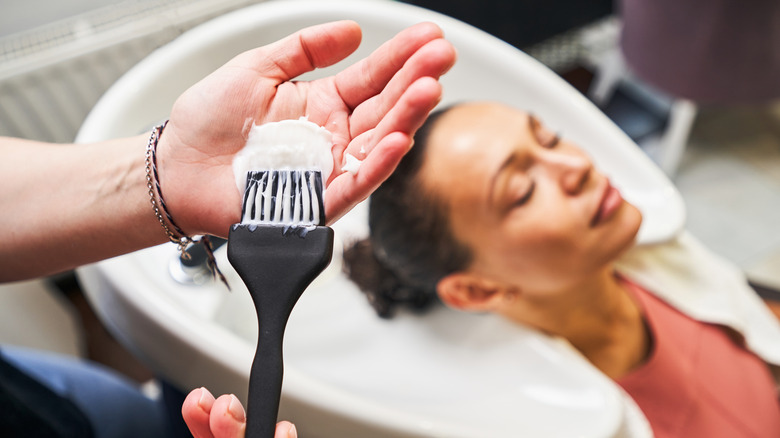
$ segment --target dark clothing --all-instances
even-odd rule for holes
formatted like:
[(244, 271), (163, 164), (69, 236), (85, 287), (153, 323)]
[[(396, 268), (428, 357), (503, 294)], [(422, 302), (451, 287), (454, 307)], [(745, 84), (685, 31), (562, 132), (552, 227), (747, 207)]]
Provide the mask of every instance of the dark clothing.
[(89, 438), (94, 436), (90, 424), (82, 412), (69, 400), (58, 395), (48, 388), (4, 360), (0, 354), (0, 430), (5, 437)]

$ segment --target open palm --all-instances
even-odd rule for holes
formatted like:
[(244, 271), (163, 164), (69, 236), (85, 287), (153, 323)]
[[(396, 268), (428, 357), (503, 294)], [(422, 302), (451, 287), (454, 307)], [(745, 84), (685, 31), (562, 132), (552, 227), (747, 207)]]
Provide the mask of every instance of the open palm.
[[(245, 143), (247, 133), (252, 124), (305, 117), (333, 133), (334, 172), (327, 184), (325, 202), (327, 222), (332, 222), (370, 194), (393, 170), (412, 143), (411, 137), (441, 97), (441, 87), (438, 80), (455, 62), (455, 50), (442, 37), (441, 29), (430, 23), (422, 23), (404, 30), (364, 59), (331, 76), (311, 81), (292, 81), (303, 73), (337, 63), (358, 48), (361, 37), (360, 27), (352, 21), (341, 21), (306, 28), (275, 43), (242, 53), (184, 93), (173, 106), (170, 123), (163, 133), (159, 148), (161, 183), (173, 217), (181, 219), (179, 225), (189, 233), (226, 234), (230, 224), (238, 222), (242, 198), (235, 186), (231, 165), (233, 156)], [(357, 175), (340, 171), (345, 151), (364, 161)]]

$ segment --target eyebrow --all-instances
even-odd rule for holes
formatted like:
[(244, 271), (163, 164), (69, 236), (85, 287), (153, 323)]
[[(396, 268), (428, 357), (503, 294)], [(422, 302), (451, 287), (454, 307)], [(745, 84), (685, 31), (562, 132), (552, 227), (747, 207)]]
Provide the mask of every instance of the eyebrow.
[[(532, 114), (529, 114), (528, 119), (528, 124), (529, 130), (538, 143), (542, 140), (539, 138), (538, 129), (543, 126), (538, 118)], [(560, 133), (554, 133), (553, 138), (549, 145), (542, 145), (544, 146), (555, 145), (559, 143), (561, 139)]]
[(528, 114), (528, 128), (531, 134), (537, 142), (540, 141), (538, 131), (538, 129), (542, 127), (542, 125), (538, 118), (532, 114)]

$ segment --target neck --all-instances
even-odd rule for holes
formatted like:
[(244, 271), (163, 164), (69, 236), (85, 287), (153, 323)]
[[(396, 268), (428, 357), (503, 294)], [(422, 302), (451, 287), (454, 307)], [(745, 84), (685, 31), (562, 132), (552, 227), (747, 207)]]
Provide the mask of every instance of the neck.
[(556, 336), (565, 338), (598, 368), (608, 376), (614, 379), (621, 377), (645, 361), (649, 347), (648, 334), (639, 306), (621, 281), (614, 274), (610, 266), (596, 275), (569, 288), (554, 293), (534, 294), (523, 294), (504, 316)]

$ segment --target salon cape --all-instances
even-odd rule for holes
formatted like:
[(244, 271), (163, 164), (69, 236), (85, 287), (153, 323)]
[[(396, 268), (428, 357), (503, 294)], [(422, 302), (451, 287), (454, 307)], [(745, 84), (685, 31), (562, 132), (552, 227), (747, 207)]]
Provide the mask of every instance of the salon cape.
[(617, 270), (622, 274), (691, 318), (704, 322), (725, 325), (737, 331), (744, 337), (747, 348), (771, 365), (777, 383), (780, 375), (780, 323), (758, 295), (748, 284), (746, 277), (738, 267), (716, 255), (706, 248), (688, 232), (683, 232), (673, 240), (655, 245), (642, 245), (634, 247), (618, 260)]

